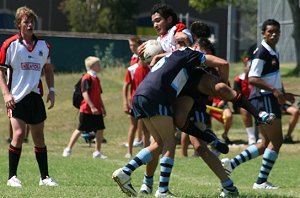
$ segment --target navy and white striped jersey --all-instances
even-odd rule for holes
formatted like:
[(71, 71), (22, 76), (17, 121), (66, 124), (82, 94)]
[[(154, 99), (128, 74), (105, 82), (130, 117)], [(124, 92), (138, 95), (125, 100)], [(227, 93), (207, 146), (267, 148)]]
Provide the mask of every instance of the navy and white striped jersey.
[[(263, 40), (256, 50), (254, 52), (249, 73), (249, 77), (259, 77), (267, 83), (273, 86), (278, 90), (282, 90), (282, 84), (281, 82), (280, 71), (279, 54), (275, 51)], [(272, 94), (272, 93), (266, 90), (264, 90), (254, 86), (252, 89), (250, 94), (249, 99), (253, 98), (258, 97), (265, 94)]]
[(179, 94), (189, 78), (191, 73), (195, 67), (200, 65), (205, 62), (205, 54), (194, 50), (190, 48), (182, 48), (173, 52), (166, 56), (156, 63), (146, 77), (141, 83), (138, 87), (135, 95), (141, 95), (149, 99), (157, 102), (164, 105), (171, 105)]

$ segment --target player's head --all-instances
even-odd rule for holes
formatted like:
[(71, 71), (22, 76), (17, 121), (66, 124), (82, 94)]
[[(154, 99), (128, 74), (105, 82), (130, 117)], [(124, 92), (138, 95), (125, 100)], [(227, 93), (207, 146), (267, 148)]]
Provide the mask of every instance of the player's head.
[(26, 30), (32, 31), (34, 28), (37, 21), (37, 16), (33, 10), (25, 6), (18, 8), (15, 15), (15, 23), (16, 27), (20, 30), (22, 30), (23, 27), (25, 31)]
[(269, 19), (265, 21), (264, 22), (262, 26), (262, 34), (265, 41), (265, 42), (273, 48), (275, 48), (276, 45), (279, 39), (280, 35), (280, 26), (279, 22), (273, 19)]
[(98, 57), (92, 56), (88, 56), (85, 60), (85, 66), (87, 71), (92, 70), (96, 71), (94, 72), (99, 72), (101, 68), (100, 65), (100, 59)]
[(196, 39), (193, 45), (194, 49), (198, 50), (207, 54), (215, 55), (215, 48), (214, 46), (208, 38), (198, 38), (200, 39)]
[(156, 31), (158, 35), (162, 35), (166, 34), (169, 29), (173, 26), (179, 22), (178, 19), (177, 15), (174, 11), (169, 5), (161, 3), (157, 4), (155, 4), (152, 8), (150, 12), (151, 16), (151, 21), (152, 19), (153, 26)]
[(193, 39), (196, 40), (198, 38), (209, 38), (211, 36), (211, 32), (209, 26), (207, 24), (200, 21), (196, 21), (192, 23), (190, 27), (191, 32), (193, 36)]
[(137, 50), (138, 46), (142, 44), (142, 41), (139, 36), (133, 35), (135, 36), (131, 36), (128, 41), (129, 43), (130, 51), (131, 49), (132, 53), (137, 54)]

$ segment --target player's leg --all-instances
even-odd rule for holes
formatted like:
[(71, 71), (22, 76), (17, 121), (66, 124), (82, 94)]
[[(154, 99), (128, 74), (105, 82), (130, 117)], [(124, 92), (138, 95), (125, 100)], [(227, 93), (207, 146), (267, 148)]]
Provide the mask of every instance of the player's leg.
[(143, 144), (143, 124), (141, 120), (139, 120), (137, 124), (136, 137), (134, 141), (133, 146), (138, 147), (142, 146)]
[(210, 75), (212, 74), (204, 74), (201, 79), (197, 87), (198, 91), (202, 92), (203, 93), (214, 97), (218, 97), (224, 100), (229, 101), (235, 103), (237, 107), (241, 107), (245, 109), (249, 112), (257, 119), (265, 123), (271, 123), (274, 118), (275, 118), (274, 114), (270, 114), (263, 112), (258, 111), (243, 95), (238, 93), (226, 84), (222, 82), (220, 82), (218, 78), (215, 76)]
[[(173, 103), (174, 121), (175, 125), (182, 131), (188, 134), (201, 139), (207, 142), (212, 144), (215, 148), (221, 152), (226, 154), (229, 150), (227, 145), (219, 140), (215, 134), (210, 130), (203, 128), (205, 129), (200, 129), (195, 125), (194, 121), (189, 119), (190, 111), (193, 115), (195, 111), (191, 109), (194, 107), (194, 99), (188, 96), (182, 96), (178, 98), (177, 98), (175, 102)], [(199, 115), (195, 114), (195, 118)]]
[(267, 148), (265, 150), (263, 154), (262, 164), (260, 170), (256, 183), (254, 183), (253, 188), (256, 189), (276, 189), (279, 187), (274, 186), (267, 181), (270, 173), (278, 157), (279, 152), (283, 142), (282, 128), (281, 115), (281, 109), (277, 99), (273, 94), (269, 94), (271, 95), (267, 95), (260, 97), (263, 101), (263, 105), (267, 111), (272, 111), (277, 117), (271, 125), (260, 125), (258, 130), (262, 131), (263, 139), (267, 139), (270, 141), (266, 143)]
[(249, 145), (254, 144), (256, 143), (255, 130), (254, 130), (252, 117), (250, 113), (244, 109), (243, 108), (239, 108), (240, 115), (241, 115), (244, 126), (245, 126), (248, 137), (248, 143)]
[(225, 117), (226, 122), (224, 124), (224, 131), (222, 135), (222, 137), (225, 141), (226, 144), (232, 144), (232, 141), (229, 139), (228, 134), (230, 129), (232, 125), (233, 118), (231, 110), (227, 107), (226, 106), (224, 110), (223, 108), (223, 114)]
[(297, 108), (294, 106), (289, 106), (286, 110), (287, 113), (290, 114), (291, 117), (290, 117), (288, 129), (287, 133), (284, 137), (284, 143), (294, 143), (293, 139), (292, 138), (292, 134), (294, 130), (299, 119), (299, 112), (298, 108)]
[(188, 157), (188, 148), (190, 141), (189, 143), (189, 138), (188, 134), (181, 132), (180, 145), (181, 143), (181, 156), (184, 157)]
[(19, 119), (15, 118), (10, 118), (13, 134), (11, 143), (10, 144), (8, 153), (9, 153), (8, 159), (9, 163), (9, 172), (7, 184), (9, 186), (16, 187), (20, 187), (22, 186), (20, 181), (17, 177), (17, 171), (20, 158), (22, 150), (22, 144), (25, 133), (26, 127), (26, 123), (23, 121)]
[(130, 158), (132, 157), (133, 145), (134, 140), (137, 129), (138, 124), (138, 120), (131, 115), (129, 115), (130, 124), (129, 126), (127, 140), (128, 148), (127, 155), (126, 153), (125, 158)]
[(123, 192), (127, 194), (129, 196), (136, 196), (137, 194), (135, 190), (131, 184), (131, 174), (139, 167), (152, 161), (153, 156), (159, 156), (162, 150), (162, 141), (160, 137), (159, 138), (159, 134), (153, 126), (149, 118), (144, 118), (142, 119), (146, 127), (154, 138), (155, 142), (143, 149), (132, 159), (124, 166), (122, 168), (118, 169), (113, 173), (112, 177), (118, 184)]
[(161, 139), (163, 147), (162, 150), (162, 156), (159, 163), (160, 163), (160, 172), (159, 187), (157, 191), (156, 192), (156, 196), (161, 196), (170, 194), (169, 187), (169, 182), (174, 162), (175, 151), (176, 145), (175, 134), (175, 130), (173, 118), (169, 116), (155, 116), (150, 118), (151, 123), (158, 133)]
[(233, 195), (238, 195), (238, 191), (233, 182), (227, 175), (224, 170), (220, 161), (218, 157), (211, 152), (208, 148), (206, 142), (203, 141), (192, 136), (190, 136), (190, 140), (195, 150), (197, 151), (199, 155), (205, 162), (214, 173), (220, 180), (222, 188), (223, 188), (223, 193), (225, 193)]

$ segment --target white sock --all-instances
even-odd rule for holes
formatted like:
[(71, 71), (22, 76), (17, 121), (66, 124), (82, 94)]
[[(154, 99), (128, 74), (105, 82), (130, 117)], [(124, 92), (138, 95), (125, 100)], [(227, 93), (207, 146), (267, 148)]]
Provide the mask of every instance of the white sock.
[(248, 135), (248, 138), (255, 138), (255, 132), (253, 127), (246, 127), (246, 131)]

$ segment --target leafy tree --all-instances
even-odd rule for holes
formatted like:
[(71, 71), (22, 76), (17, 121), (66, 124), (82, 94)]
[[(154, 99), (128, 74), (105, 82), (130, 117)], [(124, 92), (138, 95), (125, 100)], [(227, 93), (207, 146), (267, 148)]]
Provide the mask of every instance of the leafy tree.
[(132, 16), (137, 12), (134, 8), (138, 6), (137, 0), (128, 0), (124, 1), (120, 0), (63, 0), (61, 4), (60, 3), (60, 8), (67, 16), (71, 30), (77, 32), (85, 32), (108, 33), (131, 34), (135, 33), (135, 20)]

